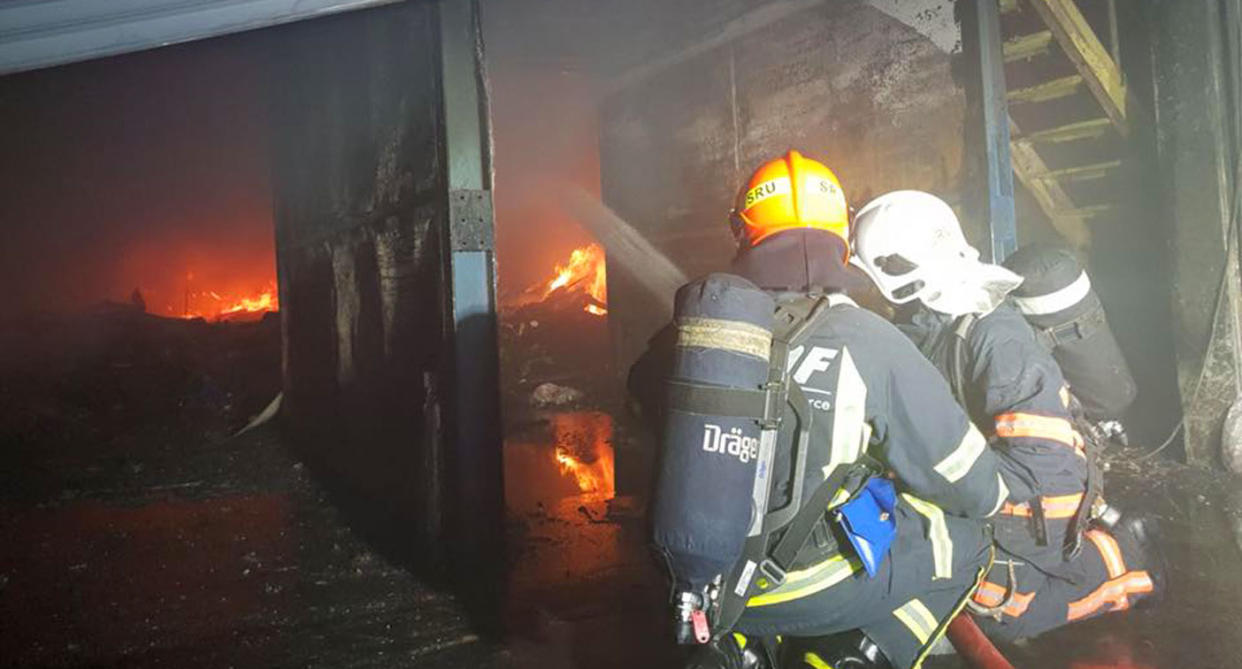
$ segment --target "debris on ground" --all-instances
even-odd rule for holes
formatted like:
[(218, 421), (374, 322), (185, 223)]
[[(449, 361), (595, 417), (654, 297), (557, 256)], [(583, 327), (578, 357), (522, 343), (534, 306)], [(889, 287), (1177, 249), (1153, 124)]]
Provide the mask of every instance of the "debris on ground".
[(559, 385), (549, 382), (538, 385), (530, 396), (530, 404), (536, 408), (563, 407), (580, 402), (584, 397), (582, 391), (566, 386)]
[(244, 324), (153, 317), (130, 305), (108, 305), (81, 315), (30, 320), (6, 329), (0, 359), (0, 439), (10, 462), (0, 472), (0, 661), (5, 666), (130, 666), (507, 667), (496, 643), (478, 638), (465, 607), (362, 539), (285, 442), (275, 420), (233, 437), (252, 415), (263, 415), (280, 391), (280, 332), (278, 316)]
[[(556, 407), (609, 397), (617, 391), (618, 385), (611, 363), (612, 359), (607, 316), (585, 310), (594, 303), (589, 295), (581, 291), (555, 292), (543, 300), (503, 308), (500, 314), (500, 362), (504, 408), (507, 419), (519, 419), (532, 408)], [(551, 393), (554, 387), (569, 388), (574, 393)], [(548, 401), (536, 400), (535, 393), (548, 393)], [(546, 383), (554, 386), (540, 390)]]

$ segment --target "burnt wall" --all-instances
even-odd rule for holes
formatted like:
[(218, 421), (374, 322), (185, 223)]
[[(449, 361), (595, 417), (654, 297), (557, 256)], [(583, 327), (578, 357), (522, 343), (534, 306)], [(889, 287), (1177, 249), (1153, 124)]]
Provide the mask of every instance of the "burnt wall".
[(445, 362), (445, 258), (446, 192), (442, 152), (437, 20), (434, 3), (407, 3), (282, 28), (279, 42), (272, 50), (273, 175), (284, 352), (285, 423), (307, 458), (375, 530), (393, 529), (401, 551), (421, 557), (436, 557), (426, 548), (439, 545), (443, 462), (440, 414)]
[(1217, 463), (1224, 415), (1238, 394), (1242, 364), (1242, 332), (1239, 327), (1242, 298), (1239, 288), (1237, 221), (1231, 220), (1231, 174), (1238, 157), (1238, 138), (1230, 120), (1230, 63), (1238, 68), (1238, 43), (1228, 48), (1224, 8), (1232, 2), (1236, 13), (1237, 0), (1196, 0), (1192, 2), (1158, 2), (1151, 5), (1156, 83), (1157, 131), (1161, 183), (1166, 200), (1167, 238), (1173, 278), (1173, 324), (1176, 343), (1177, 375), (1185, 417), (1185, 441), (1187, 458), (1198, 463)]
[[(817, 5), (698, 54), (612, 95), (601, 108), (601, 161), (604, 200), (691, 276), (725, 268), (735, 251), (726, 220), (737, 189), (756, 165), (793, 147), (825, 162), (839, 175), (851, 203), (859, 204), (890, 189), (915, 188), (934, 192), (957, 204), (962, 201), (966, 99), (951, 70), (953, 35), (952, 3), (927, 1), (904, 21), (893, 12), (896, 3), (831, 2)], [(609, 265), (609, 297), (618, 356), (624, 370), (660, 324), (625, 268)], [(985, 240), (981, 226), (968, 226), (973, 240)]]

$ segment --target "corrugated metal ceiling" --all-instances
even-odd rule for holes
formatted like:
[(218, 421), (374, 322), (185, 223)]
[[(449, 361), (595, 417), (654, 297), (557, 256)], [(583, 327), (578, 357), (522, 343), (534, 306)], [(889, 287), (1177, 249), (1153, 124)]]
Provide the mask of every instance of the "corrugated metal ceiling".
[(398, 0), (8, 0), (0, 3), (0, 75), (109, 56), (260, 28), (394, 2)]

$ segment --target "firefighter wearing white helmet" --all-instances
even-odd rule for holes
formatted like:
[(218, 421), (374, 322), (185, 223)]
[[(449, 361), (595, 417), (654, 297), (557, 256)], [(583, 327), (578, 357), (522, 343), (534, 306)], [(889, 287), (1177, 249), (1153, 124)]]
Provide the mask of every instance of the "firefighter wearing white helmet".
[(918, 300), (932, 310), (951, 316), (992, 311), (1008, 293), (1021, 284), (1021, 277), (1002, 267), (980, 262), (978, 251), (966, 241), (955, 214), (948, 204), (933, 195), (918, 191), (895, 191), (871, 201), (856, 215), (855, 264), (862, 268), (891, 303), (902, 304)]
[[(694, 669), (754, 669), (761, 667), (905, 668), (918, 666), (968, 598), (993, 551), (982, 519), (995, 514), (1007, 497), (995, 455), (952, 398), (936, 370), (896, 328), (843, 295), (857, 279), (848, 267), (848, 206), (838, 181), (826, 166), (793, 151), (762, 164), (740, 190), (730, 220), (739, 250), (729, 270), (686, 284), (674, 298), (674, 321), (656, 336), (629, 376), (634, 398), (660, 431), (661, 455), (651, 505), (652, 542), (667, 561), (677, 639), (699, 644), (688, 666)], [(743, 408), (728, 397), (760, 399)]]
[(979, 252), (967, 242), (951, 206), (933, 195), (917, 191), (898, 191), (880, 196), (860, 210), (855, 220), (854, 261), (897, 308), (898, 326), (938, 368), (978, 428), (990, 437), (1011, 495), (994, 521), (997, 560), (974, 596), (971, 607), (990, 636), (1008, 640), (1031, 637), (1067, 623), (1126, 608), (1163, 590), (1163, 566), (1150, 544), (1155, 528), (1147, 519), (1125, 518), (1111, 530), (1091, 521), (1090, 513), (1096, 486), (1080, 437), (1070, 417), (1070, 397), (1056, 362), (1038, 342), (1029, 324), (1005, 299), (1022, 281), (1021, 277), (1000, 266), (979, 261)]

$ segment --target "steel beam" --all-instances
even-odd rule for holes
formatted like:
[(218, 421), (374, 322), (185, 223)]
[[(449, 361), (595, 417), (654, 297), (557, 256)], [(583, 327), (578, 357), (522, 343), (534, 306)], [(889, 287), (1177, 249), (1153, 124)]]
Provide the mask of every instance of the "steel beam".
[(445, 167), (448, 261), (447, 273), (451, 286), (449, 303), (451, 314), (450, 339), (453, 398), (449, 419), (450, 446), (447, 454), (452, 506), (449, 510), (456, 554), (455, 566), (477, 581), (475, 595), (483, 596), (499, 582), (500, 551), (503, 547), (503, 479), (499, 399), (499, 368), (490, 127), (480, 22), (476, 0), (441, 0), (438, 4), (444, 121), (442, 143)]
[(1003, 261), (1017, 247), (1017, 239), (1010, 143), (1010, 136), (999, 7), (996, 0), (975, 0), (974, 38), (976, 42), (980, 84), (978, 88), (983, 154), (987, 193), (986, 204), (982, 212), (988, 222), (989, 236), (988, 253), (993, 262)]

